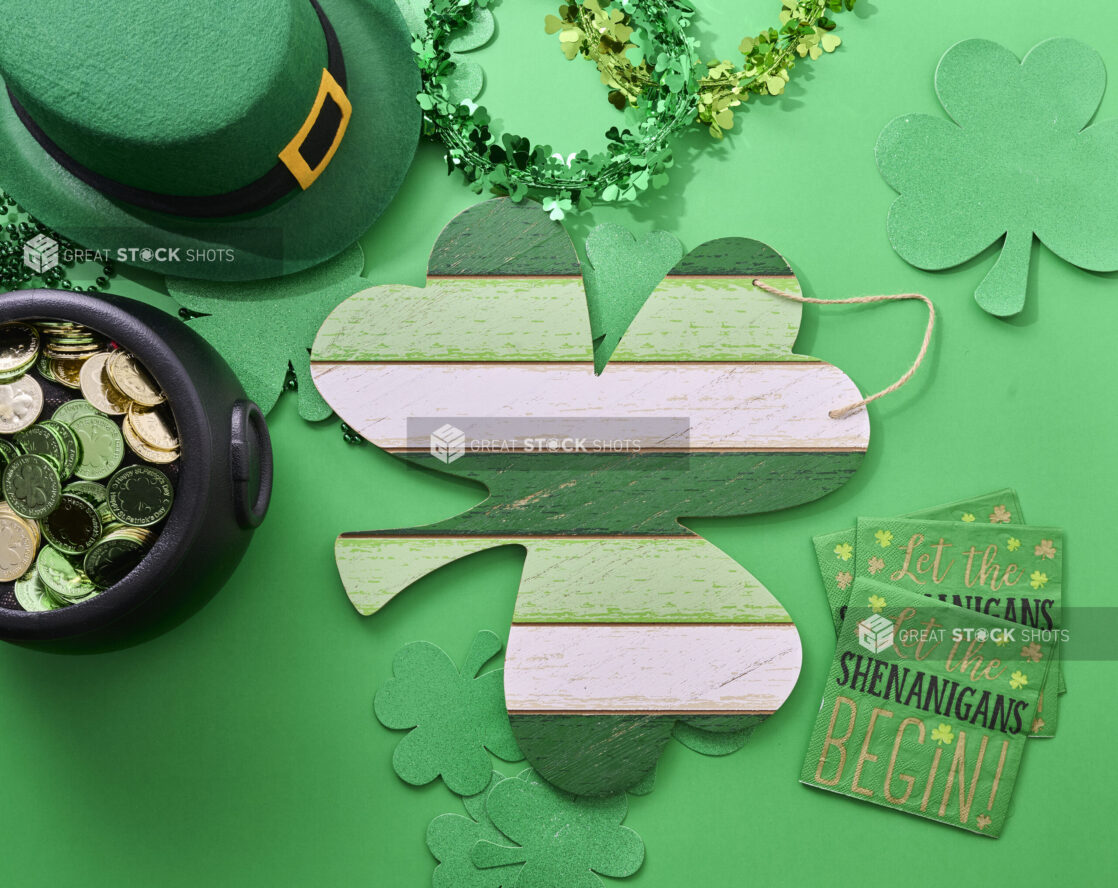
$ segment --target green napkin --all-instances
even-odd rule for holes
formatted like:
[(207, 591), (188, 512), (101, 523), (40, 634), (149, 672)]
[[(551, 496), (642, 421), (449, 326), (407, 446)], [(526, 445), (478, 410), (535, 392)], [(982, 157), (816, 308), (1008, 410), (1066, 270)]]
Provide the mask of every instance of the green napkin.
[[(837, 634), (843, 620), (842, 607), (848, 597), (854, 577), (854, 566), (857, 562), (855, 527), (845, 530), (814, 537), (813, 542), (835, 628)], [(971, 520), (975, 522), (1006, 523), (1012, 522), (1020, 524), (1025, 521), (1020, 503), (1015, 490), (1005, 489), (977, 497), (913, 512), (903, 517), (954, 521)]]
[(1053, 641), (996, 643), (1021, 632), (1022, 626), (904, 588), (859, 577), (855, 582), (801, 774), (801, 783), (994, 837), (1002, 833), (1024, 748), (1054, 651)]
[[(859, 518), (856, 538), (858, 550), (857, 575), (1009, 621), (1021, 627), (1014, 640), (1037, 641), (1045, 634), (1057, 647), (1061, 628), (1063, 535), (1059, 528), (1006, 524), (988, 524), (896, 518)], [(1040, 702), (1041, 714), (1030, 732), (1033, 736), (1052, 737), (1058, 724), (1059, 659), (1055, 656)], [(853, 595), (850, 603), (865, 604), (865, 600)]]

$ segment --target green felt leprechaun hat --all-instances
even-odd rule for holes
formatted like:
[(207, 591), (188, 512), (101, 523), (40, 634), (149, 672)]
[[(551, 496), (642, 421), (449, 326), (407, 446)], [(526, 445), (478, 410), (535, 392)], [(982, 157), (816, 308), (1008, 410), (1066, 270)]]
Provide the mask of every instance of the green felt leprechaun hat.
[(393, 0), (84, 0), (7, 0), (0, 32), (0, 75), (7, 92), (0, 95), (0, 186), (35, 217), (77, 243), (117, 260), (184, 277), (224, 280), (259, 279), (297, 271), (334, 257), (366, 231), (391, 201), (411, 162), (420, 132), (419, 78), (404, 20)]

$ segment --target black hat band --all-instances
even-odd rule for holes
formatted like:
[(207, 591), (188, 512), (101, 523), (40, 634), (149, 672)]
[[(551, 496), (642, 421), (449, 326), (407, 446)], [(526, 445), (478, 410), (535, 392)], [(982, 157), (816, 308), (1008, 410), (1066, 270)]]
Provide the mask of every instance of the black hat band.
[(176, 216), (195, 218), (213, 218), (237, 216), (265, 209), (298, 189), (307, 189), (328, 166), (342, 140), (352, 112), (347, 93), (347, 74), (342, 49), (333, 26), (317, 0), (309, 0), (320, 21), (327, 44), (328, 59), (314, 104), (301, 129), (279, 155), (279, 162), (260, 178), (242, 188), (219, 194), (194, 196), (165, 194), (133, 187), (101, 175), (87, 168), (70, 155), (47, 135), (8, 88), (8, 96), (18, 118), (47, 154), (75, 177), (110, 198), (144, 209)]

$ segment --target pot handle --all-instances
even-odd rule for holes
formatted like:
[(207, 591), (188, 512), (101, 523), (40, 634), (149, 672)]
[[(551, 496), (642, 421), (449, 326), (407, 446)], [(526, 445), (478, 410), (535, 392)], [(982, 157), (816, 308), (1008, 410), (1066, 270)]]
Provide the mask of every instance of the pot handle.
[[(243, 528), (252, 529), (258, 527), (264, 520), (269, 505), (273, 481), (273, 457), (269, 433), (263, 412), (253, 401), (239, 400), (233, 405), (230, 453), (232, 470), (234, 512), (238, 522)], [(258, 472), (259, 485), (254, 501), (252, 495), (253, 470), (255, 466)]]

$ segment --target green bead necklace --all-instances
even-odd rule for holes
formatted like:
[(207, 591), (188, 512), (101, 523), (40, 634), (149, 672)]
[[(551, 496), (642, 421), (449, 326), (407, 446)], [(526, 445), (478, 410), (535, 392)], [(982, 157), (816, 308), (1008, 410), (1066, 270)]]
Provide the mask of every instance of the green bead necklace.
[(78, 248), (71, 242), (29, 214), (7, 193), (0, 189), (0, 293), (38, 287), (94, 293), (107, 290), (116, 274), (115, 268), (111, 263), (100, 267), (101, 273), (91, 285), (79, 286), (69, 277), (75, 268), (84, 268), (94, 263), (63, 261), (47, 270), (36, 271), (26, 263), (24, 248), (28, 241), (42, 234), (56, 242), (61, 256), (72, 255)]

